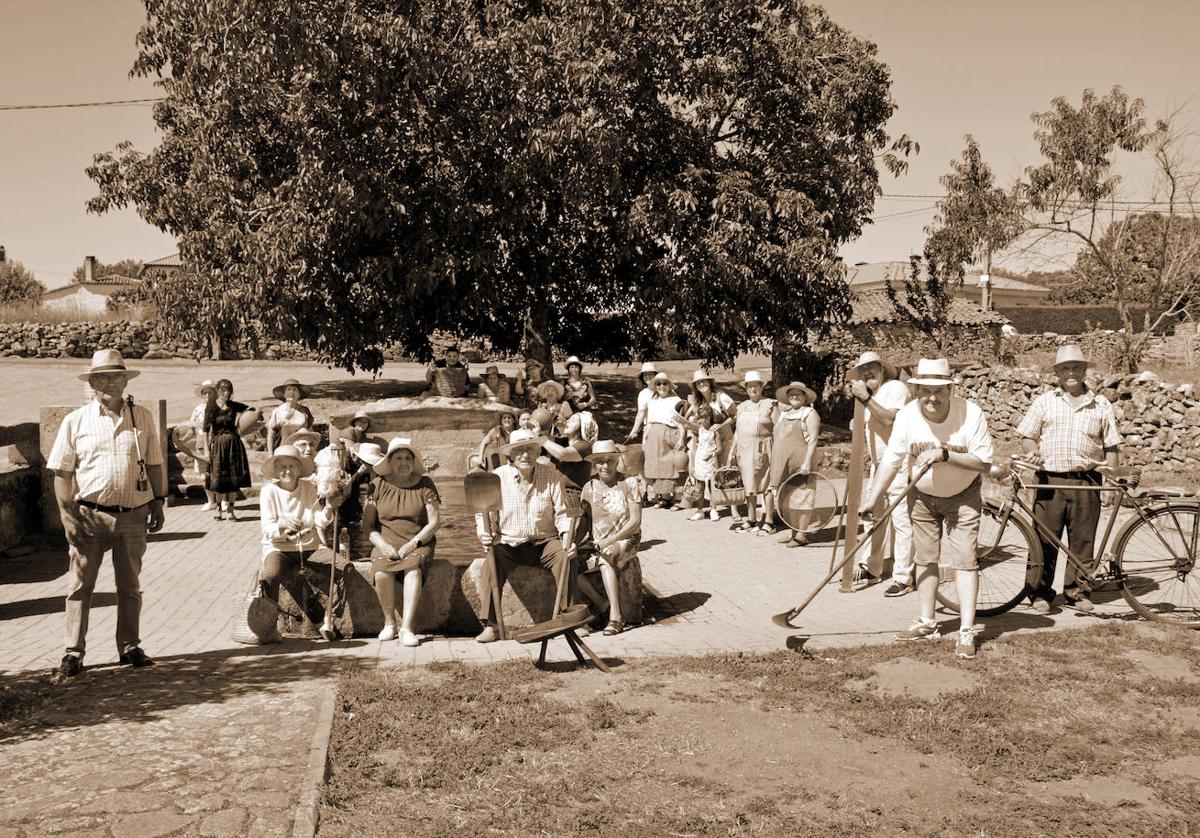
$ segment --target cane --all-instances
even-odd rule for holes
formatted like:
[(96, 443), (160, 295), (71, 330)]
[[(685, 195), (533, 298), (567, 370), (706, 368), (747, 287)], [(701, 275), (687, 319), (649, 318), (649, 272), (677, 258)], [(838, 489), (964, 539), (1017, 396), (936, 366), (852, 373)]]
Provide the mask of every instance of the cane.
[(325, 641), (332, 642), (337, 639), (335, 630), (332, 623), (332, 612), (334, 604), (336, 566), (338, 555), (340, 538), (339, 523), (339, 511), (334, 511), (332, 555), (330, 561), (331, 569), (330, 573), (329, 590), (326, 606), (324, 620), (318, 632)]
[(858, 552), (864, 544), (868, 543), (875, 530), (888, 522), (891, 514), (901, 501), (905, 500), (910, 492), (931, 467), (933, 463), (926, 463), (909, 482), (902, 493), (886, 507), (873, 525), (853, 549), (845, 553), (842, 559), (833, 567), (822, 581), (806, 598), (802, 603), (788, 611), (772, 616), (771, 621), (782, 628), (793, 629), (801, 628), (790, 622), (803, 611), (820, 592)]

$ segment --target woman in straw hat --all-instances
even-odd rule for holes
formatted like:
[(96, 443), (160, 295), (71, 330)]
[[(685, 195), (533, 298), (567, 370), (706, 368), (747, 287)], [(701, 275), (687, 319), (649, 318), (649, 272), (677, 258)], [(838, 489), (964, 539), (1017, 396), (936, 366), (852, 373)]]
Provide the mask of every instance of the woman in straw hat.
[(571, 406), (563, 400), (565, 389), (563, 385), (557, 381), (549, 379), (539, 384), (536, 391), (538, 400), (537, 408), (549, 415), (550, 419), (549, 426), (542, 427), (541, 431), (549, 436), (558, 437), (563, 437), (566, 423), (573, 413)]
[(625, 477), (618, 470), (623, 448), (610, 439), (596, 442), (587, 458), (594, 468), (595, 476), (583, 486), (581, 501), (591, 520), (590, 538), (593, 551), (588, 559), (588, 569), (599, 568), (610, 607), (609, 619), (603, 634), (614, 635), (624, 631), (625, 627), (620, 606), (618, 574), (636, 558), (640, 540), (642, 512), (640, 483), (636, 477)]
[[(314, 482), (305, 479), (314, 473), (315, 467), (312, 461), (292, 446), (283, 444), (262, 465), (262, 474), (271, 481), (262, 487), (259, 498), (262, 539), (262, 569), (260, 574), (265, 596), (277, 601), (280, 584), (287, 570), (299, 567), (302, 559), (322, 546), (322, 530), (333, 522), (335, 511), (343, 499), (341, 493), (322, 499)], [(293, 597), (300, 601), (302, 595)]]
[(531, 410), (535, 409), (538, 405), (539, 398), (537, 394), (537, 388), (543, 382), (544, 366), (540, 361), (530, 356), (517, 369), (514, 390), (514, 404), (527, 407)]
[(477, 396), (480, 400), (491, 403), (512, 404), (511, 386), (497, 365), (488, 365), (477, 387)]
[[(749, 370), (742, 381), (748, 398), (737, 407), (734, 440), (734, 448), (747, 498), (747, 520), (738, 525), (736, 532), (756, 531), (756, 535), (765, 536), (776, 531), (772, 522), (774, 515), (772, 499), (768, 493), (770, 473), (770, 452), (774, 427), (779, 414), (778, 402), (763, 395), (767, 380), (758, 370)], [(763, 520), (759, 522), (757, 502), (760, 495), (763, 500)]]
[(209, 457), (209, 466), (206, 478), (206, 488), (221, 502), (214, 519), (237, 521), (234, 505), (238, 491), (251, 485), (249, 462), (245, 446), (239, 433), (239, 416), (251, 409), (245, 404), (232, 400), (233, 388), (232, 382), (227, 379), (216, 381), (216, 396), (207, 406), (202, 428), (206, 438)]
[(313, 427), (314, 417), (309, 408), (301, 403), (301, 399), (306, 398), (310, 395), (309, 389), (294, 378), (290, 378), (280, 385), (273, 388), (272, 392), (274, 397), (281, 402), (267, 417), (267, 449), (269, 453), (285, 439), (300, 429)]
[(680, 420), (685, 407), (683, 400), (676, 394), (675, 385), (665, 373), (658, 372), (653, 379), (656, 394), (647, 401), (645, 430), (643, 436), (643, 451), (645, 460), (643, 475), (650, 484), (649, 501), (665, 508), (672, 505), (681, 474), (686, 468), (681, 469), (677, 462), (677, 455), (684, 451), (685, 441), (684, 429)]
[(370, 484), (370, 501), (364, 510), (362, 525), (372, 544), (372, 567), (376, 589), (383, 609), (385, 625), (378, 639), (389, 640), (397, 637), (396, 603), (400, 592), (399, 577), (403, 576), (403, 603), (399, 637), (403, 645), (413, 647), (419, 645), (414, 623), (425, 570), (433, 559), (437, 530), (440, 524), (440, 497), (436, 485), (424, 472), (421, 455), (410, 440), (398, 437), (391, 440), (385, 453), (370, 443), (359, 446), (359, 456), (371, 464), (375, 475)]
[[(197, 476), (202, 479), (206, 477), (209, 467), (207, 435), (204, 431), (204, 420), (208, 407), (216, 398), (216, 383), (210, 379), (204, 379), (194, 392), (201, 400), (193, 409), (190, 419), (190, 423), (195, 432), (197, 457), (193, 460)], [(205, 484), (206, 503), (201, 507), (201, 511), (212, 511), (218, 509), (218, 497)]]
[(575, 411), (591, 410), (597, 403), (594, 389), (590, 380), (582, 377), (583, 366), (582, 361), (576, 356), (570, 356), (566, 361), (566, 376), (563, 383), (566, 390), (566, 400)]
[[(781, 411), (774, 427), (770, 464), (770, 488), (777, 502), (780, 486), (793, 474), (809, 475), (812, 471), (820, 429), (820, 417), (812, 406), (816, 399), (816, 393), (801, 382), (794, 381), (776, 391), (776, 398), (789, 406)], [(807, 532), (814, 502), (813, 486), (807, 484), (798, 489), (792, 500), (797, 505), (799, 530), (789, 531), (784, 543), (790, 546), (802, 546), (807, 544)]]
[(633, 440), (642, 430), (646, 417), (647, 406), (650, 400), (655, 394), (655, 387), (654, 378), (659, 372), (652, 361), (642, 363), (638, 378), (642, 385), (642, 389), (637, 393), (637, 411), (633, 425), (627, 437), (626, 442)]

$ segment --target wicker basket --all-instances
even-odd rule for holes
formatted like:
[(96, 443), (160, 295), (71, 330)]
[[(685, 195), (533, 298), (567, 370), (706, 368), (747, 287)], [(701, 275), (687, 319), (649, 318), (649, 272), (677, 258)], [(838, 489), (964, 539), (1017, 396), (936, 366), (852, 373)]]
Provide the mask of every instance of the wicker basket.
[(269, 643), (279, 639), (277, 628), (278, 605), (261, 593), (259, 585), (261, 576), (256, 573), (252, 587), (244, 593), (236, 595), (232, 598), (233, 608), (233, 623), (230, 638), (236, 642), (248, 645), (259, 645)]
[(739, 469), (735, 467), (726, 467), (717, 470), (712, 479), (712, 496), (709, 502), (715, 506), (734, 505), (743, 503), (747, 499)]

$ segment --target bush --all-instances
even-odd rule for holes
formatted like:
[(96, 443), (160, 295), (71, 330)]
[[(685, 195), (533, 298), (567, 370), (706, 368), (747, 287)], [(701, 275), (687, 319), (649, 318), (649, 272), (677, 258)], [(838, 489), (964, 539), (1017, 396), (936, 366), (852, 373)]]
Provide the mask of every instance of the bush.
[[(1108, 329), (1117, 330), (1124, 327), (1115, 306), (1086, 306), (1058, 305), (1054, 306), (1033, 306), (996, 309), (999, 313), (1008, 318), (1016, 329), (1023, 334), (1040, 334), (1046, 332), (1075, 335), (1089, 332), (1089, 324), (1092, 329)], [(1157, 332), (1161, 334), (1171, 334), (1176, 321), (1170, 317)], [(1133, 307), (1135, 326), (1140, 326), (1146, 307)]]

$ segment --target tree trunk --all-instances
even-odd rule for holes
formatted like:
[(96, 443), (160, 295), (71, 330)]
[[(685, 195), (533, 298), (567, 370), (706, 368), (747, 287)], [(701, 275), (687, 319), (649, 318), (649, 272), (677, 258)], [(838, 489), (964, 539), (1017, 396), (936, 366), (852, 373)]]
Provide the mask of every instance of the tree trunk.
[(539, 306), (527, 310), (524, 322), (523, 345), (526, 358), (532, 357), (541, 362), (544, 366), (543, 378), (549, 379), (555, 377), (553, 362), (553, 349), (549, 335), (549, 319), (548, 315), (543, 307)]
[(222, 360), (222, 350), (220, 334), (214, 330), (210, 335), (210, 358), (213, 360)]
[(854, 360), (843, 358), (837, 351), (818, 355), (805, 346), (778, 339), (772, 342), (772, 383), (777, 388), (794, 380), (802, 382), (813, 389), (818, 395), (821, 414), (824, 420), (847, 420), (852, 410), (852, 402), (844, 397), (840, 386), (844, 383), (845, 368)]

